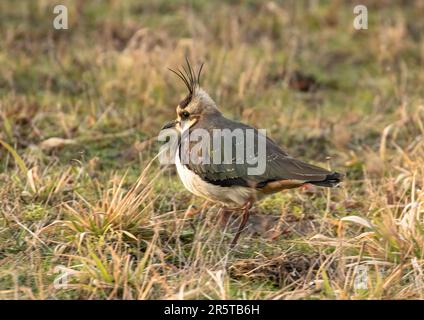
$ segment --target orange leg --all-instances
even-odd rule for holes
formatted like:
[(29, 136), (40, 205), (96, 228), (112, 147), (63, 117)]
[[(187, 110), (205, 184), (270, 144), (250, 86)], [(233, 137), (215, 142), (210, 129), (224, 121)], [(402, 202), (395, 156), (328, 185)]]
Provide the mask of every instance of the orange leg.
[(230, 248), (234, 248), (234, 247), (237, 243), (239, 238), (247, 223), (249, 216), (249, 212), (252, 206), (252, 201), (248, 201), (242, 209), (242, 219), (237, 232), (230, 245)]
[(221, 207), (218, 212), (217, 217), (217, 221), (220, 226), (225, 227), (228, 222), (228, 217), (229, 219), (228, 212), (227, 208), (223, 207)]
[(217, 215), (217, 221), (221, 227), (225, 228), (226, 227), (227, 227), (229, 220), (232, 215), (234, 211), (238, 211), (239, 209), (230, 208), (223, 206), (225, 207), (221, 207)]

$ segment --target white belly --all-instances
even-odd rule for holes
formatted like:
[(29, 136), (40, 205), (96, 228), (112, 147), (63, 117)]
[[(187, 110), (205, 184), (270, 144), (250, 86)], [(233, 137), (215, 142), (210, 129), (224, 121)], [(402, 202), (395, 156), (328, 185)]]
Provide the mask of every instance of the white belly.
[(223, 203), (227, 205), (234, 204), (241, 206), (247, 202), (251, 198), (256, 196), (256, 191), (250, 188), (238, 186), (228, 187), (223, 187), (205, 182), (198, 176), (181, 163), (179, 156), (179, 152), (177, 150), (175, 160), (176, 167), (180, 178), (185, 187), (191, 192), (196, 195), (205, 198), (209, 200)]

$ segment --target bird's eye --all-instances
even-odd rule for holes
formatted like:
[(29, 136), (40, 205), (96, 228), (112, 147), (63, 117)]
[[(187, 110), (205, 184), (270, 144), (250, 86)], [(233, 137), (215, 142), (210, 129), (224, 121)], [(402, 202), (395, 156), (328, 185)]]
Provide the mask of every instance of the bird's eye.
[(191, 114), (187, 111), (182, 111), (180, 115), (182, 119), (188, 119), (190, 115)]

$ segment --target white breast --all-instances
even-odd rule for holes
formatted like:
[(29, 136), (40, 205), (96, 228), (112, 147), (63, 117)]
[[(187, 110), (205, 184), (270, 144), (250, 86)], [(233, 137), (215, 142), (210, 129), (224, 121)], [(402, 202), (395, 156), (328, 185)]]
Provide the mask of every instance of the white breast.
[(227, 205), (236, 203), (236, 205), (241, 206), (247, 202), (251, 198), (256, 196), (256, 191), (250, 188), (238, 186), (228, 187), (223, 187), (205, 182), (197, 175), (181, 163), (178, 150), (175, 159), (176, 168), (180, 178), (185, 187), (191, 192), (196, 195), (207, 199), (213, 201), (221, 202)]

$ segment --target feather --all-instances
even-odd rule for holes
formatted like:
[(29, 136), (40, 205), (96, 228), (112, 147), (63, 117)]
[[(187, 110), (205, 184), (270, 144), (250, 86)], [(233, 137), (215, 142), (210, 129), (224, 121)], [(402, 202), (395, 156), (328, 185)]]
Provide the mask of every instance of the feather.
[[(327, 170), (291, 157), (270, 139), (266, 138), (266, 164), (265, 173), (258, 175), (248, 175), (248, 168), (255, 167), (255, 165), (250, 165), (244, 161), (238, 164), (234, 157), (231, 163), (224, 163), (222, 158), (219, 164), (213, 161), (214, 152), (210, 155), (197, 155), (201, 157), (209, 156), (209, 160), (207, 163), (190, 158), (187, 167), (198, 175), (204, 180), (216, 185), (225, 186), (248, 186), (260, 189), (272, 186), (289, 186), (293, 187), (308, 183), (326, 187), (332, 187), (338, 184), (344, 176), (336, 172), (331, 172)], [(237, 129), (248, 130), (254, 130), (255, 139), (254, 140), (257, 144), (257, 137), (260, 133), (254, 128), (239, 122), (233, 121), (226, 118), (219, 114), (215, 116), (204, 119), (200, 119), (191, 129), (201, 128), (209, 131), (212, 138), (214, 129), (227, 129), (232, 130)], [(237, 154), (236, 149), (236, 144), (232, 143), (232, 155)], [(212, 147), (213, 143), (211, 140), (210, 144)], [(223, 157), (222, 151), (220, 156)]]
[(188, 90), (188, 94), (179, 104), (181, 108), (185, 108), (191, 101), (195, 93), (197, 87), (200, 87), (200, 78), (203, 67), (203, 62), (198, 70), (197, 75), (192, 67), (188, 58), (186, 56), (186, 61), (187, 69), (185, 66), (181, 66), (183, 70), (177, 69), (176, 70), (169, 68), (168, 69), (179, 77), (183, 82)]

